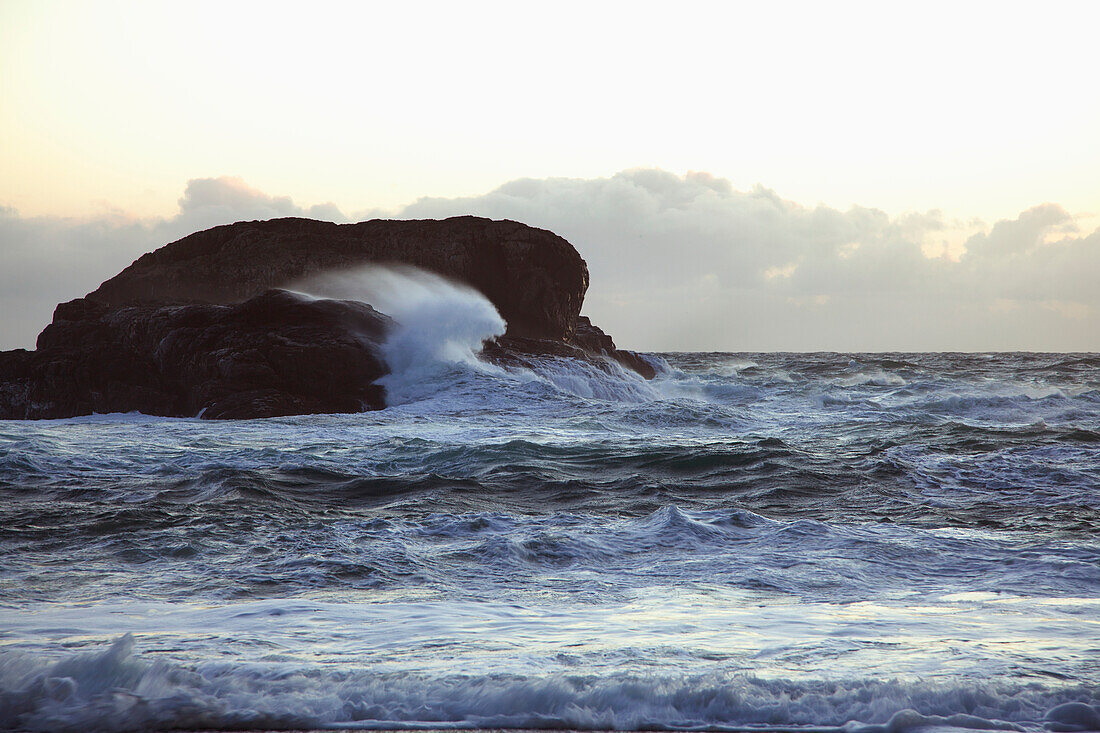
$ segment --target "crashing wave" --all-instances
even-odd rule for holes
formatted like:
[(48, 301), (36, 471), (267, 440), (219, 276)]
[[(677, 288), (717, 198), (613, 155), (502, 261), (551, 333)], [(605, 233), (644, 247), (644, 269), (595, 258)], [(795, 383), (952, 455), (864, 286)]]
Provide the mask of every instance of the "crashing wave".
[(427, 729), (726, 730), (786, 730), (806, 728), (817, 733), (903, 733), (931, 727), (983, 730), (1026, 730), (1085, 731), (1100, 727), (1100, 696), (1086, 687), (1045, 688), (1034, 684), (1014, 687), (987, 685), (956, 686), (922, 683), (762, 679), (746, 675), (669, 678), (618, 674), (613, 676), (565, 675), (537, 676), (460, 674), (436, 677), (355, 670), (295, 669), (282, 665), (239, 665), (212, 662), (192, 668), (133, 656), (134, 639), (126, 634), (103, 652), (84, 652), (50, 663), (8, 651), (0, 655), (0, 727), (11, 730), (56, 731), (181, 729)]

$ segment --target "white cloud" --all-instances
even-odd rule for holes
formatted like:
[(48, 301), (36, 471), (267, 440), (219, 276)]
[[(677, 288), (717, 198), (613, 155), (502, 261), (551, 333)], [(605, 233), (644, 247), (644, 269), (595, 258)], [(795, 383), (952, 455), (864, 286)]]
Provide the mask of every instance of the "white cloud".
[[(986, 229), (978, 222), (948, 222), (939, 211), (912, 212), (894, 218), (879, 210), (856, 206), (844, 211), (796, 204), (763, 187), (737, 192), (728, 181), (697, 173), (680, 176), (658, 170), (632, 170), (602, 179), (521, 179), (478, 197), (420, 200), (402, 210), (402, 217), (439, 217), (462, 213), (514, 219), (552, 230), (569, 239), (589, 262), (592, 283), (585, 310), (622, 343), (642, 349), (693, 349), (980, 350), (987, 349), (1100, 350), (1100, 231), (1083, 237), (1073, 217), (1059, 206), (1045, 203)], [(723, 287), (699, 292), (697, 281), (707, 273), (716, 275)], [(982, 229), (964, 240), (959, 233)]]
[(262, 220), (285, 217), (308, 217), (340, 222), (348, 220), (332, 203), (311, 206), (308, 210), (298, 206), (287, 196), (271, 196), (248, 185), (240, 178), (223, 176), (216, 178), (192, 179), (188, 183), (183, 196), (179, 200), (180, 214), (166, 222), (169, 226), (185, 229), (184, 234), (222, 224), (247, 220)]

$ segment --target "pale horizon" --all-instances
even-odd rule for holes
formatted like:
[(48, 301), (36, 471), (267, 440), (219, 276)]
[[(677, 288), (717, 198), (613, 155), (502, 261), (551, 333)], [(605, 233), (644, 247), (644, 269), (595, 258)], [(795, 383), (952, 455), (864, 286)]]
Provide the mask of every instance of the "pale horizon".
[(1097, 4), (1065, 1), (1034, 8), (977, 3), (887, 7), (872, 3), (743, 5), (692, 3), (670, 15), (656, 6), (563, 4), (550, 11), (500, 3), (379, 5), (321, 3), (307, 14), (269, 6), (119, 2), (92, 4), (0, 1), (0, 251), (0, 348), (29, 347), (57, 303), (84, 294), (141, 254), (199, 229), (245, 218), (302, 215), (336, 221), (471, 214), (516, 220), (552, 230), (572, 242), (589, 263), (593, 278), (584, 309), (625, 347), (660, 350), (1100, 350), (1100, 233), (1100, 96), (1091, 93)]

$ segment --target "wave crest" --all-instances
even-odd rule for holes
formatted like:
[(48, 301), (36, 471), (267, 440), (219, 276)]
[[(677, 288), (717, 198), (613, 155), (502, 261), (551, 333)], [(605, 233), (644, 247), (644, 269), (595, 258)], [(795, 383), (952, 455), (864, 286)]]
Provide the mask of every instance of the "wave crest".
[(1014, 687), (983, 685), (952, 686), (922, 683), (764, 679), (744, 675), (671, 678), (628, 675), (584, 676), (455, 675), (437, 678), (360, 670), (290, 669), (275, 665), (206, 664), (194, 669), (162, 662), (147, 662), (132, 655), (133, 638), (126, 634), (104, 652), (81, 653), (51, 664), (12, 652), (0, 653), (0, 725), (3, 729), (68, 731), (185, 728), (230, 729), (257, 728), (421, 729), (426, 728), (569, 728), (583, 730), (727, 730), (748, 727), (771, 730), (802, 726), (847, 733), (901, 733), (934, 725), (970, 729), (1026, 730), (1044, 725), (1059, 731), (1087, 731), (1100, 720), (1096, 691), (1082, 687), (1045, 688), (1034, 684)]

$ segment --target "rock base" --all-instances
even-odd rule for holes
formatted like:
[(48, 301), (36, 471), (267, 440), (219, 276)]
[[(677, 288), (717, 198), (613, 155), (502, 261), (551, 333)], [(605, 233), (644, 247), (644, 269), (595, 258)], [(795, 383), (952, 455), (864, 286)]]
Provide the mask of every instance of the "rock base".
[(89, 299), (79, 299), (58, 305), (52, 322), (38, 338), (37, 350), (0, 352), (0, 419), (60, 418), (99, 413), (136, 411), (151, 415), (219, 419), (268, 417), (298, 414), (357, 412), (385, 407), (384, 389), (373, 382), (388, 371), (377, 350), (393, 321), (367, 305), (353, 301), (311, 300), (285, 291), (271, 290), (239, 304), (139, 303), (113, 308)]

